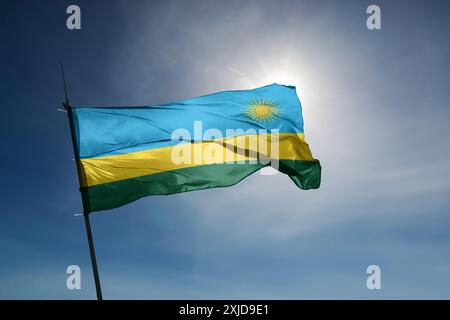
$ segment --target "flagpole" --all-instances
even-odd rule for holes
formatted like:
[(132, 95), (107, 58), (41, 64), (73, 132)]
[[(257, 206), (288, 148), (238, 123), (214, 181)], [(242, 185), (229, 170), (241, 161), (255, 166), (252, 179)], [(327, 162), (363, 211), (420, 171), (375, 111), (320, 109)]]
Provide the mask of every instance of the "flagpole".
[[(90, 255), (94, 278), (96, 290), (97, 300), (103, 300), (101, 287), (99, 274), (97, 264), (94, 245), (92, 233), (90, 224), (89, 211), (86, 207), (86, 202), (85, 195), (82, 191), (83, 205), (84, 211), (83, 213), (86, 231), (89, 245)], [(67, 112), (68, 116), (72, 142), (78, 176), (80, 187), (80, 192), (81, 190), (81, 174), (80, 170), (79, 161), (78, 147), (77, 142), (75, 138), (75, 134), (73, 125), (73, 121), (72, 108), (69, 101), (68, 96), (63, 64), (61, 61), (61, 70), (64, 87), (65, 101), (63, 104), (63, 106)]]
[(96, 258), (93, 240), (90, 223), (89, 214), (89, 213), (83, 213), (85, 224), (89, 245), (91, 261), (93, 272), (95, 284), (97, 297), (98, 300), (103, 300), (101, 287)]

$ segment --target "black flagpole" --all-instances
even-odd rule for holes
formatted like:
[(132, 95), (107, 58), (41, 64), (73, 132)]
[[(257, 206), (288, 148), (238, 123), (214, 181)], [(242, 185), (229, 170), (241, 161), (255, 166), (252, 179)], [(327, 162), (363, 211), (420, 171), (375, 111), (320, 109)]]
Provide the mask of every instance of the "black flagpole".
[(78, 148), (77, 142), (75, 138), (75, 134), (73, 125), (73, 121), (72, 108), (69, 102), (63, 64), (61, 61), (61, 71), (64, 85), (65, 101), (63, 104), (63, 106), (67, 112), (69, 121), (72, 142), (75, 159), (80, 187), (81, 195), (82, 193), (84, 211), (83, 213), (89, 246), (91, 260), (96, 289), (97, 299), (99, 300), (103, 300), (98, 269), (97, 264), (92, 233), (91, 229), (89, 216), (90, 212), (86, 205), (87, 201), (85, 194), (81, 190), (81, 181), (83, 181), (82, 173), (80, 169), (79, 159)]

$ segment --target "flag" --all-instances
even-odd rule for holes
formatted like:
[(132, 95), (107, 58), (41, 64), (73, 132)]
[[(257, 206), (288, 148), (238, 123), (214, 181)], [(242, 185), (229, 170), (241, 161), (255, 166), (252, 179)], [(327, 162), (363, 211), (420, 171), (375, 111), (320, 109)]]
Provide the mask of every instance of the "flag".
[(313, 158), (308, 145), (304, 139), (302, 109), (294, 87), (273, 84), (251, 90), (226, 91), (168, 104), (136, 107), (75, 107), (68, 110), (75, 138), (80, 185), (85, 213), (115, 208), (149, 195), (163, 195), (210, 188), (231, 186), (263, 167), (270, 166), (289, 176), (300, 189), (314, 189), (320, 187), (321, 167), (319, 161)]

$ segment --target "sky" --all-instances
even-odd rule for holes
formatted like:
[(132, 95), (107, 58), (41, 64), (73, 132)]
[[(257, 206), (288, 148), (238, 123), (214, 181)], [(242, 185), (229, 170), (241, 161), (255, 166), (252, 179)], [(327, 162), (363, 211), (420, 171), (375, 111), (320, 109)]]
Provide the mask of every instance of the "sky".
[[(295, 86), (302, 103), (306, 137), (314, 156), (322, 163), (322, 183), (319, 190), (300, 191), (286, 175), (264, 176), (256, 173), (235, 186), (166, 196), (152, 196), (110, 211), (90, 215), (104, 297), (108, 299), (450, 299), (450, 93), (449, 1), (317, 1), (259, 0), (237, 1), (127, 1), (123, 0), (93, 1), (15, 1), (0, 3), (0, 137), (1, 141), (0, 158), (0, 299), (96, 299), (83, 218), (81, 201), (66, 114), (58, 111), (64, 98), (59, 63), (64, 61), (70, 99), (74, 106), (128, 106), (161, 104), (224, 90), (250, 89), (275, 82)], [(81, 9), (81, 30), (66, 29), (66, 7), (76, 3)], [(81, 269), (81, 290), (66, 289), (66, 267), (77, 264)], [(366, 8), (373, 3), (381, 7), (381, 30), (368, 30)], [(369, 290), (366, 286), (368, 265), (381, 267), (381, 290)]]

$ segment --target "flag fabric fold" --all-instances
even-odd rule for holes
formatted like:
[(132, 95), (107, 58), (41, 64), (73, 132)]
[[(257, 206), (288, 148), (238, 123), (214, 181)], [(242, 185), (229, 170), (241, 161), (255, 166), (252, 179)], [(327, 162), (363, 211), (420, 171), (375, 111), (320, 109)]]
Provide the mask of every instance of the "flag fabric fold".
[(149, 195), (163, 195), (210, 188), (231, 186), (263, 167), (271, 166), (288, 175), (300, 189), (314, 189), (320, 187), (321, 169), (319, 161), (314, 159), (304, 137), (301, 105), (294, 87), (274, 84), (250, 90), (226, 91), (164, 105), (135, 107), (76, 107), (69, 109), (75, 134), (76, 151), (79, 158), (77, 163), (85, 213), (115, 208)]

